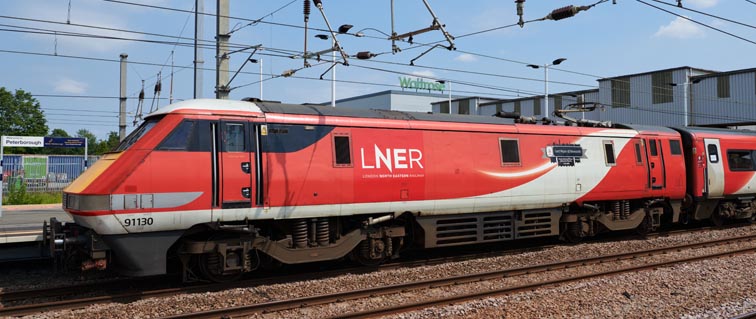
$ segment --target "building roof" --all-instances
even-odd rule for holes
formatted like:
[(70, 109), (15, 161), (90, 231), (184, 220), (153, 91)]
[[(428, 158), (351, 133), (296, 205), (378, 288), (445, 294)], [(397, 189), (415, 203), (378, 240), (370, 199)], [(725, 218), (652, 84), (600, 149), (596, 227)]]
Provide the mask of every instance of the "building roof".
[[(384, 95), (401, 95), (420, 96), (440, 98), (448, 98), (448, 94), (431, 93), (419, 92), (408, 91), (396, 90), (387, 90), (374, 93), (341, 99), (336, 99), (336, 104), (357, 100), (358, 100)], [(319, 103), (322, 105), (328, 105), (332, 102), (329, 101), (324, 103)], [(461, 96), (456, 96), (458, 99)], [(452, 95), (453, 99), (455, 96)]]
[(682, 66), (678, 67), (672, 68), (650, 71), (640, 73), (617, 76), (599, 79), (598, 81), (603, 81), (616, 79), (628, 77), (633, 77), (652, 74), (662, 72), (678, 70), (683, 69), (688, 69), (697, 71), (705, 73), (716, 73), (717, 71), (708, 70), (704, 69), (696, 68), (688, 66)]
[[(484, 106), (497, 104), (502, 103), (507, 103), (521, 101), (529, 100), (537, 98), (543, 98), (545, 95), (535, 95), (513, 99), (501, 99), (488, 102), (482, 103), (478, 106)], [(574, 95), (590, 93), (597, 92), (600, 90), (598, 89), (589, 89), (585, 90), (573, 91), (550, 94), (548, 96), (555, 96)]]
[[(497, 98), (486, 97), (478, 96), (468, 96), (466, 97), (462, 97), (454, 98), (453, 97), (452, 102), (456, 101), (465, 100), (475, 99), (482, 100), (500, 100)], [(438, 104), (446, 102), (448, 102), (448, 100), (438, 100), (440, 101), (430, 103), (433, 105), (434, 104)]]
[(694, 76), (690, 78), (694, 79), (703, 79), (707, 78), (714, 77), (729, 75), (740, 74), (745, 73), (756, 72), (756, 68), (748, 68), (750, 69), (745, 69), (735, 70), (723, 72), (718, 72), (709, 74)]

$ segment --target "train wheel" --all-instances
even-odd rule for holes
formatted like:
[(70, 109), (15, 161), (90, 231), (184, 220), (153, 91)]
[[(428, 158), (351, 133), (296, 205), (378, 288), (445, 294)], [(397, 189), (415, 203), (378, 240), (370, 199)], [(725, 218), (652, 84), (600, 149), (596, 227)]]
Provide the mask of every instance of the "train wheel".
[[(362, 241), (352, 252), (351, 255), (352, 260), (364, 266), (375, 267), (383, 263), (386, 259), (385, 255), (382, 248), (382, 241), (378, 240), (373, 240), (373, 253), (371, 254), (371, 245), (370, 239)], [(376, 258), (376, 252), (380, 257)], [(374, 246), (377, 244), (379, 247)]]
[(566, 242), (573, 243), (577, 243), (581, 242), (584, 237), (581, 228), (581, 222), (571, 222), (566, 224), (566, 228), (563, 234), (563, 238)]
[(719, 227), (723, 226), (724, 222), (722, 216), (720, 215), (718, 210), (717, 210), (713, 212), (710, 217), (710, 221), (713, 222), (711, 223), (717, 227)]
[(646, 237), (653, 229), (652, 223), (651, 220), (651, 216), (647, 213), (642, 221), (635, 229), (636, 234)]
[[(206, 279), (213, 282), (229, 282), (237, 280), (244, 274), (240, 271), (228, 272), (224, 272), (224, 266), (222, 263), (222, 256), (217, 253), (207, 253), (199, 256), (199, 260), (198, 264), (201, 275)], [(230, 252), (227, 256), (227, 262), (235, 262), (236, 259), (242, 257)]]

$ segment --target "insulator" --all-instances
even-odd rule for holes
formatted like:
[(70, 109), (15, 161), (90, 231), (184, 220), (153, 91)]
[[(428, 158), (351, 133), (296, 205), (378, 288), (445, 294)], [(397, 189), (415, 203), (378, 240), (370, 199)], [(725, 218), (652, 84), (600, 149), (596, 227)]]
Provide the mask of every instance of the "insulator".
[(310, 0), (304, 0), (304, 9), (303, 11), (305, 15), (305, 17), (308, 17), (310, 14)]
[(157, 81), (159, 82), (156, 82), (154, 90), (156, 92), (154, 93), (161, 92), (161, 82)]
[(368, 59), (377, 56), (369, 51), (360, 51), (362, 52), (358, 52), (356, 56), (359, 59), (364, 59), (362, 60)]
[(322, 6), (322, 1), (320, 0), (313, 0), (314, 4), (318, 7), (321, 8)]
[(523, 11), (524, 5), (525, 0), (515, 0), (517, 10), (517, 14), (518, 16), (522, 16), (523, 15)]
[(566, 18), (573, 17), (577, 12), (576, 8), (572, 5), (568, 6), (553, 10), (547, 17), (547, 19), (558, 20), (564, 19)]
[(518, 112), (508, 112), (502, 111), (494, 114), (495, 117), (505, 118), (514, 119), (519, 119), (521, 116), (522, 115)]
[(330, 235), (329, 226), (329, 222), (327, 218), (320, 218), (319, 220), (318, 218), (317, 231), (317, 241), (318, 245), (323, 246), (327, 246), (329, 243), (329, 233)]
[(294, 222), (292, 233), (292, 237), (294, 241), (296, 248), (303, 248), (307, 247), (307, 225), (306, 220), (298, 220)]
[(140, 102), (142, 100), (144, 100), (145, 95), (144, 90), (145, 89), (142, 89), (139, 94), (139, 98)]
[(521, 28), (524, 27), (525, 22), (524, 21), (523, 16), (524, 8), (524, 4), (525, 0), (515, 0), (517, 12), (517, 14), (519, 18), (518, 24)]

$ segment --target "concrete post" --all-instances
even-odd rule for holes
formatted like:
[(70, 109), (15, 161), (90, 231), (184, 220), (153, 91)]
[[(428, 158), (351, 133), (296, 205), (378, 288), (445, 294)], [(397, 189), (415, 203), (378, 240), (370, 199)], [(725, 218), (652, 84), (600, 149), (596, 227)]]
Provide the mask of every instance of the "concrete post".
[(230, 37), (229, 30), (229, 23), (228, 19), (229, 13), (229, 0), (217, 0), (217, 10), (216, 29), (217, 29), (216, 40), (216, 99), (228, 99), (229, 93), (230, 91), (228, 86), (229, 78), (229, 67), (228, 42)]
[(194, 92), (193, 96), (195, 99), (202, 98), (203, 78), (203, 70), (204, 65), (203, 52), (198, 43), (202, 41), (204, 25), (204, 0), (196, 0), (195, 9), (196, 7), (195, 18), (195, 27), (194, 50)]
[(126, 94), (127, 66), (127, 59), (128, 55), (123, 52), (120, 56), (120, 82), (119, 123), (119, 140), (122, 141), (126, 136), (126, 101), (127, 99)]

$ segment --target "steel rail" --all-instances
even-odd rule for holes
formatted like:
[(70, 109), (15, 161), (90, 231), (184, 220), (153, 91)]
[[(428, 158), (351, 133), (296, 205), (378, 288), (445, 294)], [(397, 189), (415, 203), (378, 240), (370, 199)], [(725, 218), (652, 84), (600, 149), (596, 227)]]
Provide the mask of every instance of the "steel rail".
[[(446, 257), (429, 258), (424, 260), (413, 260), (388, 263), (377, 267), (349, 267), (331, 270), (283, 276), (266, 277), (221, 284), (207, 283), (191, 286), (176, 287), (170, 286), (157, 289), (141, 288), (131, 279), (129, 287), (103, 287), (102, 284), (115, 285), (125, 280), (117, 280), (79, 285), (17, 291), (0, 292), (0, 302), (12, 302), (32, 298), (61, 298), (68, 296), (76, 295), (77, 291), (94, 292), (85, 290), (94, 287), (96, 292), (104, 292), (108, 294), (80, 299), (59, 300), (51, 302), (11, 306), (0, 308), (0, 316), (16, 316), (33, 314), (45, 311), (80, 308), (98, 303), (132, 301), (157, 297), (168, 296), (183, 293), (217, 291), (228, 289), (286, 282), (301, 281), (340, 275), (346, 273), (367, 273), (375, 271), (438, 264), (448, 262), (469, 260), (474, 258), (491, 257), (510, 255), (528, 251), (538, 250), (554, 246), (549, 244), (532, 247), (482, 253), (476, 253)], [(688, 246), (714, 245), (722, 240), (696, 243), (680, 247), (656, 249), (683, 249)], [(688, 233), (702, 231), (700, 229), (674, 231), (660, 234), (653, 233), (648, 236), (663, 236), (675, 233)], [(735, 237), (726, 240), (744, 240), (750, 236)], [(148, 282), (154, 284), (154, 280), (140, 280), (136, 283)], [(558, 262), (551, 265), (535, 266), (536, 267), (554, 267)], [(511, 269), (506, 271), (516, 274), (517, 269)], [(585, 259), (573, 262), (586, 262)], [(119, 292), (112, 293), (115, 290)]]
[[(756, 235), (742, 236), (696, 243), (632, 252), (543, 264), (518, 268), (501, 270), (407, 283), (342, 292), (333, 294), (312, 296), (219, 309), (163, 317), (164, 319), (173, 318), (217, 318), (225, 316), (244, 316), (260, 313), (267, 313), (326, 304), (422, 289), (427, 289), (471, 283), (564, 269), (601, 263), (605, 262), (626, 260), (646, 256), (652, 256), (670, 252), (692, 249), (726, 245), (746, 241), (756, 240)], [(756, 252), (756, 247), (751, 247), (746, 249), (702, 256), (630, 267), (588, 275), (513, 287), (497, 290), (409, 304), (387, 308), (349, 314), (339, 314), (339, 318), (347, 317), (362, 318), (390, 314), (437, 305), (446, 304), (475, 299), (489, 296), (533, 289), (541, 287), (591, 278), (660, 267), (681, 263), (732, 255), (737, 253)]]
[(91, 289), (104, 290), (103, 285), (116, 285), (114, 284), (129, 282), (125, 279), (116, 279), (114, 280), (110, 280), (94, 282), (69, 286), (61, 286), (36, 289), (30, 289), (11, 291), (6, 291), (0, 292), (0, 302), (5, 303), (34, 298), (54, 298), (74, 294), (80, 291), (86, 291)]
[(582, 280), (595, 278), (663, 267), (692, 262), (725, 257), (730, 257), (741, 254), (752, 253), (756, 253), (756, 247), (741, 249), (687, 258), (642, 265), (638, 266), (632, 266), (601, 272), (597, 272), (585, 275), (569, 277), (564, 277), (559, 279), (509, 287), (489, 290), (443, 298), (376, 309), (365, 311), (339, 315), (338, 318), (368, 318), (378, 316), (387, 315), (428, 308), (428, 307), (446, 305), (484, 298), (520, 292), (530, 291), (545, 287), (574, 282)]

